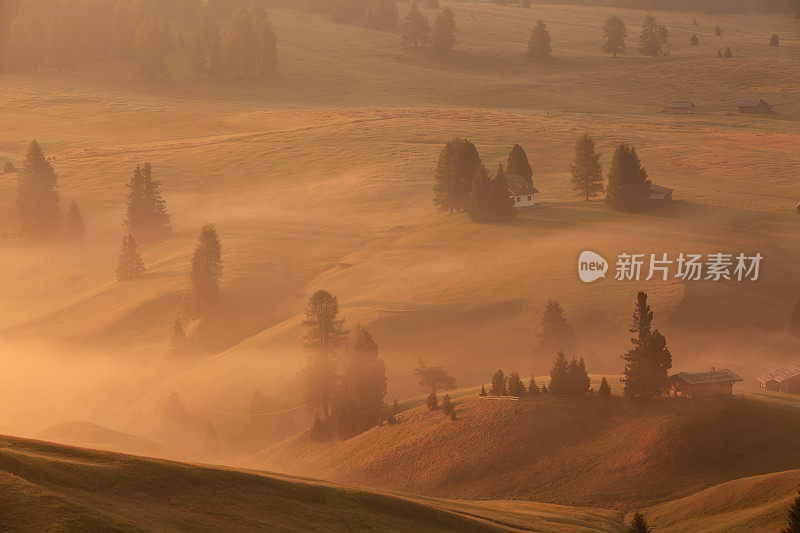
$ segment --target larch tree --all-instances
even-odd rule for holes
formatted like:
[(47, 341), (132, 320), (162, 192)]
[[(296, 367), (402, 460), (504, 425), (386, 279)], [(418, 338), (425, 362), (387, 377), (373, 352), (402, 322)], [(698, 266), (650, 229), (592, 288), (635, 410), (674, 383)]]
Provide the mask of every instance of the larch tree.
[(506, 166), (508, 175), (516, 175), (521, 177), (527, 181), (533, 187), (533, 173), (532, 168), (526, 153), (520, 144), (514, 144), (507, 158)]
[(611, 54), (615, 59), (618, 55), (625, 54), (626, 46), (627, 30), (623, 19), (617, 16), (609, 16), (606, 20), (603, 26), (603, 51)]
[(651, 533), (651, 530), (646, 520), (642, 514), (637, 511), (634, 515), (627, 531), (627, 533)]
[(611, 398), (611, 393), (610, 386), (606, 378), (607, 377), (603, 377), (600, 385), (598, 391), (598, 396), (602, 398)]
[(74, 240), (79, 240), (85, 237), (85, 224), (79, 208), (76, 202), (72, 201), (66, 217), (64, 229), (67, 238)]
[(544, 22), (540, 19), (537, 24), (532, 30), (529, 38), (527, 55), (529, 59), (539, 62), (543, 62), (552, 58), (551, 37)]
[(781, 533), (800, 533), (800, 491), (798, 491), (798, 495), (791, 504), (788, 510), (787, 523), (787, 527), (784, 528)]
[(190, 308), (195, 312), (202, 312), (215, 302), (219, 295), (223, 267), (221, 242), (214, 225), (206, 223), (201, 229), (191, 262), (190, 279), (190, 291), (189, 296)]
[(572, 178), (572, 188), (587, 201), (591, 198), (603, 192), (604, 188), (602, 173), (602, 165), (600, 162), (600, 154), (595, 152), (595, 143), (593, 138), (588, 135), (588, 133), (584, 133), (579, 137), (574, 150), (573, 161), (570, 167)]
[(641, 161), (634, 147), (622, 143), (615, 150), (607, 178), (606, 189), (606, 202), (613, 210), (633, 212), (644, 209), (648, 205), (651, 184), (646, 169), (642, 167)]
[(515, 397), (523, 397), (527, 395), (527, 390), (517, 371), (513, 371), (507, 378), (507, 387), (509, 395)]
[(575, 342), (575, 336), (574, 331), (566, 317), (564, 309), (556, 300), (550, 300), (547, 304), (540, 320), (540, 331), (538, 335), (538, 351), (543, 354), (551, 354), (559, 351), (570, 350), (574, 348)]
[(142, 165), (136, 165), (128, 184), (128, 192), (124, 224), (128, 227), (131, 233), (141, 240), (155, 240), (166, 237), (171, 232), (170, 215), (160, 189), (160, 181), (154, 178), (151, 164), (147, 162)]
[(403, 44), (412, 46), (416, 48), (427, 45), (430, 41), (431, 27), (429, 22), (426, 16), (420, 12), (416, 3), (412, 3), (410, 9), (401, 26), (401, 36)]
[(475, 145), (468, 140), (460, 137), (454, 137), (443, 147), (434, 170), (434, 204), (438, 209), (452, 213), (466, 209), (468, 202), (473, 178), (481, 165), (481, 160)]
[(430, 47), (433, 52), (438, 55), (444, 55), (452, 49), (456, 42), (455, 35), (456, 31), (455, 14), (448, 6), (439, 12), (434, 22), (431, 34)]
[(144, 273), (145, 269), (142, 259), (137, 249), (137, 245), (133, 235), (129, 234), (123, 238), (118, 261), (118, 265), (116, 271), (116, 277), (118, 281), (127, 281), (138, 278)]
[(180, 356), (185, 355), (188, 351), (188, 339), (182, 322), (180, 318), (176, 318), (173, 323), (170, 344), (170, 353), (173, 355)]
[(656, 329), (652, 329), (653, 313), (647, 302), (647, 294), (641, 290), (637, 296), (637, 302), (633, 317), (633, 322), (629, 331), (634, 335), (631, 339), (632, 348), (622, 357), (626, 364), (623, 374), (624, 392), (626, 397), (638, 400), (646, 400), (663, 394), (666, 390), (668, 382), (668, 372), (672, 365), (672, 357), (667, 347), (665, 337)]
[(56, 189), (57, 177), (53, 167), (48, 161), (41, 147), (34, 139), (29, 145), (18, 180), (16, 204), (19, 231), (23, 240), (32, 241), (44, 241), (56, 239), (61, 230), (61, 217), (59, 203), (59, 196)]
[(244, 6), (240, 6), (228, 23), (223, 40), (223, 54), (226, 70), (229, 75), (241, 77), (247, 77), (258, 71), (260, 54), (259, 37), (253, 24), (252, 18)]
[(344, 328), (344, 322), (339, 315), (339, 306), (337, 298), (324, 290), (318, 290), (310, 297), (306, 307), (306, 317), (303, 323), (305, 328), (304, 345), (307, 352), (306, 383), (306, 402), (309, 407), (322, 413), (322, 421), (328, 429), (331, 419), (331, 407), (334, 400), (338, 384), (336, 368), (341, 349), (345, 343), (347, 333)]
[(697, 35), (693, 33), (690, 39), (690, 43), (692, 46), (696, 46), (699, 45), (699, 39)]
[(563, 351), (559, 351), (554, 360), (550, 373), (551, 381), (550, 379), (549, 390), (552, 395), (565, 396), (569, 395), (569, 379), (568, 375), (569, 367), (569, 363)]
[(654, 58), (662, 54), (663, 50), (663, 46), (667, 41), (668, 34), (666, 26), (658, 24), (654, 15), (647, 15), (644, 20), (642, 29), (640, 35), (640, 42), (639, 47), (641, 54), (653, 57)]
[(508, 396), (507, 381), (505, 375), (502, 369), (498, 369), (498, 371), (493, 375), (490, 393), (493, 396)]

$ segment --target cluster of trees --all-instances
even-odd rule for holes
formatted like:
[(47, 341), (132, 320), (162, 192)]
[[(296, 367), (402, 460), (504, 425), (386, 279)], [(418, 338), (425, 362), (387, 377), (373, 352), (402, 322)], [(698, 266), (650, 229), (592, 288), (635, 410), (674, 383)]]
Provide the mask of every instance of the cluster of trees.
[[(663, 53), (663, 45), (668, 41), (668, 31), (665, 25), (659, 24), (654, 15), (647, 15), (644, 20), (639, 38), (639, 50), (641, 54), (656, 58)], [(628, 34), (626, 26), (622, 18), (618, 16), (610, 16), (605, 21), (602, 28), (603, 37), (602, 50), (615, 56), (625, 54), (626, 50), (626, 41)]]
[(656, 329), (651, 328), (654, 315), (647, 301), (647, 293), (641, 290), (637, 295), (637, 301), (633, 316), (633, 322), (630, 330), (632, 347), (622, 357), (625, 362), (624, 376), (622, 380), (624, 384), (624, 393), (626, 397), (638, 400), (647, 400), (664, 394), (668, 386), (668, 372), (672, 365), (672, 357), (667, 347), (665, 337)]
[[(567, 360), (563, 352), (559, 351), (550, 373), (551, 379), (549, 385), (543, 384), (540, 388), (532, 376), (526, 388), (517, 370), (506, 376), (501, 368), (493, 376), (489, 393), (483, 385), (478, 396), (509, 396), (521, 398), (528, 397), (537, 397), (548, 394), (559, 396), (577, 397), (584, 396), (590, 391), (590, 379), (583, 358)], [(610, 386), (603, 376), (598, 392), (599, 397), (607, 398), (611, 396)]]
[[(19, 173), (15, 204), (19, 237), (25, 243), (50, 243), (68, 239), (81, 239), (85, 234), (85, 225), (79, 208), (75, 200), (71, 203), (66, 215), (62, 214), (57, 186), (58, 177), (52, 165), (37, 141), (33, 140), (29, 145)], [(15, 170), (12, 165), (6, 170)]]
[(412, 3), (409, 12), (404, 19), (401, 26), (401, 35), (403, 44), (417, 48), (426, 46), (437, 55), (445, 55), (456, 43), (455, 35), (456, 31), (455, 14), (449, 7), (439, 11), (432, 27), (425, 15), (421, 13), (416, 3)]
[(302, 7), (305, 12), (314, 13), (325, 13), (330, 14), (333, 21), (347, 23), (362, 22), (369, 27), (379, 29), (395, 29), (398, 19), (397, 0), (305, 0)]
[(545, 384), (540, 389), (533, 377), (531, 377), (527, 389), (517, 371), (513, 371), (510, 375), (506, 376), (501, 368), (492, 377), (490, 392), (486, 393), (485, 386), (482, 386), (479, 396), (491, 396), (536, 397), (549, 392)]
[(379, 347), (370, 332), (357, 325), (355, 329), (355, 341), (352, 345), (348, 344), (348, 332), (344, 327), (344, 320), (340, 317), (338, 299), (326, 291), (320, 289), (310, 297), (306, 307), (304, 344), (307, 352), (306, 383), (306, 404), (317, 413), (312, 433), (319, 438), (337, 434), (343, 437), (352, 436), (380, 423), (386, 415), (386, 406), (384, 400), (387, 385), (384, 361), (379, 358)]
[(427, 393), (426, 405), (429, 410), (436, 410), (439, 406), (438, 393), (443, 390), (453, 390), (456, 386), (456, 381), (442, 366), (428, 366), (424, 360), (420, 359), (414, 371), (414, 375), (417, 380), (420, 390)]

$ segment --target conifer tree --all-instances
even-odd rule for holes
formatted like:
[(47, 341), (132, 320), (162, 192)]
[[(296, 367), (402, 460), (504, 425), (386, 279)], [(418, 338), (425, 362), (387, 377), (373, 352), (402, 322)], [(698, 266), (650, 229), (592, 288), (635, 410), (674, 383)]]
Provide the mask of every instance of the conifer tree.
[(722, 50), (720, 49), (718, 49), (717, 57), (720, 58), (722, 58), (723, 57)]
[(640, 512), (636, 512), (632, 520), (628, 529), (628, 533), (650, 533), (651, 531), (644, 517)]
[(553, 395), (564, 396), (569, 395), (570, 391), (568, 374), (569, 368), (569, 364), (563, 351), (559, 351), (554, 361), (553, 366), (550, 371), (551, 380), (549, 390)]
[(619, 54), (625, 54), (626, 48), (626, 39), (628, 35), (624, 22), (619, 16), (611, 16), (606, 19), (603, 28), (603, 50), (607, 53), (611, 53), (615, 59)]
[(406, 16), (401, 27), (401, 34), (403, 45), (410, 45), (416, 48), (427, 45), (430, 39), (431, 28), (428, 19), (418, 9), (416, 2), (411, 4), (409, 12)]
[(370, 0), (366, 12), (366, 19), (369, 27), (377, 29), (394, 29), (397, 25), (399, 17), (398, 13), (396, 0)]
[(481, 166), (481, 159), (474, 144), (468, 140), (460, 137), (454, 137), (443, 147), (434, 171), (434, 205), (441, 210), (452, 212), (467, 209), (473, 178)]
[(181, 320), (177, 317), (173, 324), (170, 344), (171, 348), (171, 354), (174, 355), (181, 356), (186, 354), (188, 350), (188, 339)]
[(596, 196), (604, 190), (602, 174), (602, 165), (600, 162), (600, 154), (595, 152), (595, 143), (593, 138), (588, 135), (588, 133), (584, 133), (579, 138), (575, 146), (573, 160), (570, 169), (572, 176), (572, 189), (589, 201), (591, 197)]
[(138, 278), (144, 273), (145, 269), (141, 257), (138, 252), (135, 239), (130, 233), (123, 238), (119, 256), (118, 266), (116, 272), (116, 276), (119, 281), (126, 281)]
[(479, 394), (480, 397), (484, 397), (488, 395), (485, 389), (485, 385), (482, 385)]
[(643, 27), (640, 36), (640, 52), (644, 55), (650, 56), (654, 58), (662, 54), (663, 46), (667, 41), (667, 28), (663, 25), (659, 25), (655, 17), (651, 15), (647, 15), (644, 20)]
[(545, 61), (551, 58), (552, 51), (551, 44), (551, 37), (544, 22), (540, 19), (536, 26), (532, 29), (529, 40), (527, 54), (529, 59), (539, 62)]
[(210, 18), (205, 10), (200, 16), (200, 20), (191, 35), (188, 48), (188, 52), (190, 67), (197, 78), (206, 73), (210, 75), (212, 54), (212, 50), (216, 48), (217, 58), (214, 59), (220, 63), (214, 68), (222, 68), (224, 73), (224, 67), (221, 67), (222, 62), (221, 51), (219, 47), (220, 41), (219, 29), (215, 21)]
[(83, 218), (76, 202), (72, 200), (65, 222), (65, 232), (67, 237), (74, 240), (82, 239), (85, 235), (85, 226)]
[(508, 175), (516, 175), (521, 177), (527, 181), (533, 187), (533, 172), (525, 150), (519, 144), (515, 144), (512, 148), (507, 159), (506, 166)]
[(725, 53), (724, 54), (724, 58), (731, 58), (734, 56), (730, 47), (726, 47)]
[(64, 19), (52, 19), (48, 25), (46, 41), (47, 41), (47, 54), (51, 63), (59, 72), (64, 71), (72, 71), (75, 67), (75, 55), (74, 42), (68, 26)]
[(265, 16), (260, 18), (255, 18), (254, 24), (259, 46), (259, 66), (260, 74), (265, 77), (270, 78), (277, 76), (278, 72), (277, 38), (271, 23), (268, 17)]
[(606, 191), (606, 203), (613, 209), (620, 211), (637, 211), (647, 207), (650, 195), (650, 182), (646, 171), (643, 167), (634, 147), (624, 144), (619, 145), (613, 156), (607, 180)]
[(444, 396), (441, 404), (442, 412), (447, 416), (452, 417), (455, 413), (455, 408), (453, 402), (452, 402), (449, 394)]
[(600, 385), (598, 391), (598, 396), (602, 398), (611, 398), (611, 393), (610, 386), (606, 378), (603, 377)]
[(623, 379), (625, 396), (632, 399), (645, 400), (661, 395), (665, 392), (668, 382), (668, 372), (672, 365), (672, 359), (664, 337), (658, 330), (652, 329), (653, 312), (647, 302), (647, 294), (641, 290), (637, 296), (637, 302), (630, 331), (635, 336), (631, 338), (632, 348), (622, 358), (626, 362)]
[(773, 34), (770, 39), (770, 46), (776, 47), (779, 46), (780, 39), (778, 35), (779, 34)]
[(472, 179), (471, 188), (469, 197), (468, 210), (469, 216), (472, 221), (484, 223), (493, 221), (494, 201), (494, 197), (495, 191), (491, 180), (485, 166), (481, 164)]
[(493, 376), (492, 380), (492, 384), (490, 392), (491, 396), (508, 396), (507, 381), (503, 372), (500, 368)]
[(47, 160), (43, 151), (38, 143), (34, 139), (29, 145), (18, 181), (16, 205), (20, 235), (24, 240), (33, 241), (51, 240), (56, 238), (60, 230), (61, 218), (59, 204), (59, 198), (56, 188), (57, 176), (52, 166)]
[(344, 329), (344, 322), (339, 315), (339, 306), (337, 298), (324, 290), (318, 290), (310, 297), (306, 307), (304, 345), (307, 352), (307, 366), (306, 370), (307, 384), (306, 403), (312, 408), (322, 413), (322, 423), (326, 428), (330, 428), (331, 405), (334, 399), (338, 383), (335, 369), (341, 347), (344, 345), (347, 333)]
[(719, 36), (718, 37), (722, 35), (722, 31), (720, 27), (721, 26), (716, 26), (715, 29), (715, 36)]
[(541, 395), (541, 391), (537, 384), (536, 383), (535, 378), (531, 377), (529, 384), (528, 390), (528, 394), (533, 397), (536, 397)]
[(577, 359), (573, 357), (569, 363), (567, 371), (567, 392), (570, 397), (578, 397), (583, 396), (590, 390), (590, 379), (583, 357)]
[(800, 533), (800, 491), (798, 491), (798, 496), (795, 498), (788, 511), (787, 522), (787, 527), (782, 530), (782, 533)]
[(526, 395), (526, 388), (520, 377), (518, 372), (514, 370), (507, 379), (507, 383), (508, 395), (516, 397), (522, 397)]
[(167, 53), (167, 45), (166, 38), (163, 27), (154, 19), (146, 18), (141, 21), (138, 27), (134, 39), (133, 48), (135, 57), (140, 70), (144, 75), (152, 79), (158, 76), (162, 76), (166, 75), (166, 68), (165, 57)]
[(541, 329), (538, 335), (538, 350), (543, 354), (550, 354), (555, 352), (573, 349), (575, 341), (574, 336), (574, 330), (566, 318), (564, 309), (556, 300), (549, 300), (541, 317), (540, 323)]
[(206, 224), (201, 229), (196, 247), (191, 261), (190, 284), (190, 306), (193, 311), (200, 312), (204, 310), (216, 300), (219, 294), (222, 275), (222, 265), (221, 244), (215, 226), (211, 224)]
[(700, 45), (699, 44), (699, 39), (697, 35), (693, 33), (690, 39), (690, 44), (694, 46)]
[(540, 391), (542, 395), (548, 394), (551, 392), (546, 384), (543, 384), (540, 390)]
[(436, 54), (443, 55), (452, 49), (456, 42), (455, 35), (456, 31), (455, 18), (454, 12), (448, 7), (439, 12), (434, 22), (432, 30), (430, 46), (432, 51)]
[(153, 177), (152, 166), (147, 162), (142, 166), (137, 164), (128, 183), (129, 190), (127, 200), (125, 224), (131, 233), (141, 240), (155, 240), (167, 236), (171, 230), (170, 221), (171, 217), (167, 210), (160, 188), (160, 181)]
[(494, 221), (501, 222), (512, 220), (516, 217), (516, 211), (514, 207), (514, 203), (509, 190), (505, 172), (500, 162), (496, 175), (492, 181), (493, 195), (492, 215)]
[(242, 5), (230, 19), (223, 40), (223, 54), (226, 70), (229, 75), (243, 77), (249, 76), (256, 72), (258, 68), (260, 54), (259, 37), (253, 24), (252, 19), (247, 12), (246, 8)]

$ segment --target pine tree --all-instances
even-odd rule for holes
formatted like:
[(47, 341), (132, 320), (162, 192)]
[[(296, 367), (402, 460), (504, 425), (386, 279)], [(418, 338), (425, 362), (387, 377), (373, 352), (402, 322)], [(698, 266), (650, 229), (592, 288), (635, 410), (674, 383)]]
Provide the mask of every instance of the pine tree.
[(663, 394), (667, 388), (668, 378), (668, 372), (672, 365), (671, 355), (666, 345), (666, 340), (660, 332), (652, 329), (653, 312), (647, 302), (647, 294), (641, 290), (637, 296), (637, 302), (630, 331), (635, 336), (631, 338), (632, 348), (622, 358), (626, 362), (623, 380), (624, 384), (624, 393), (626, 397), (641, 400), (649, 399)]
[(215, 226), (211, 224), (206, 224), (201, 229), (196, 247), (191, 262), (189, 303), (193, 311), (200, 312), (204, 310), (216, 300), (219, 294), (222, 275), (222, 267), (221, 244)]
[(415, 48), (427, 45), (430, 39), (431, 28), (428, 19), (419, 10), (416, 3), (412, 3), (408, 14), (407, 14), (401, 27), (401, 34), (403, 45), (410, 45)]
[(173, 324), (170, 344), (171, 348), (171, 354), (174, 355), (181, 356), (186, 354), (188, 350), (188, 339), (181, 320), (178, 317)]
[(603, 46), (603, 52), (611, 53), (614, 58), (619, 54), (625, 54), (626, 49), (626, 45), (625, 41), (628, 35), (624, 22), (619, 16), (611, 16), (606, 19), (603, 28), (603, 35), (604, 39)]
[(650, 182), (646, 171), (643, 167), (634, 147), (624, 144), (619, 145), (614, 154), (607, 179), (606, 192), (606, 202), (612, 209), (631, 212), (641, 210), (648, 205), (650, 194)]
[(730, 47), (726, 47), (726, 49), (724, 53), (724, 58), (731, 58), (734, 56)]
[(700, 45), (699, 44), (699, 39), (697, 35), (693, 33), (690, 39), (690, 44), (694, 46)]
[(480, 165), (472, 180), (468, 206), (468, 211), (470, 219), (475, 222), (485, 223), (493, 221), (494, 197), (494, 188), (488, 172), (484, 166)]
[(550, 374), (551, 378), (549, 390), (553, 395), (564, 396), (569, 395), (570, 390), (568, 374), (569, 364), (563, 351), (559, 351), (554, 361)]
[(798, 491), (798, 497), (795, 498), (788, 510), (787, 523), (787, 527), (782, 530), (782, 533), (800, 533), (800, 491)]
[(61, 219), (59, 204), (59, 198), (56, 188), (57, 176), (52, 166), (47, 160), (43, 151), (38, 143), (34, 139), (30, 144), (23, 162), (23, 166), (18, 181), (16, 205), (20, 235), (24, 240), (35, 241), (53, 240), (59, 234)]
[(720, 58), (722, 58), (723, 57), (722, 50), (720, 49), (718, 49), (717, 57)]
[(258, 68), (260, 52), (259, 39), (251, 17), (248, 14), (246, 8), (242, 5), (229, 21), (223, 40), (223, 53), (227, 73), (234, 76), (247, 77), (256, 72)]
[(452, 212), (467, 209), (473, 178), (481, 166), (481, 159), (474, 144), (468, 140), (460, 137), (454, 137), (443, 147), (434, 171), (434, 205), (441, 210)]
[(628, 533), (650, 533), (651, 531), (644, 517), (641, 513), (637, 512), (636, 511), (628, 529)]
[(160, 190), (160, 181), (153, 178), (152, 167), (147, 161), (143, 166), (137, 165), (134, 170), (128, 184), (129, 191), (127, 200), (125, 224), (131, 233), (141, 240), (154, 240), (165, 237), (171, 232), (170, 220), (171, 216), (168, 212)]
[(540, 62), (546, 61), (551, 58), (552, 51), (551, 44), (551, 37), (543, 21), (539, 20), (536, 26), (532, 29), (529, 40), (527, 54), (529, 59)]
[(74, 40), (67, 24), (63, 19), (52, 19), (49, 24), (47, 32), (47, 54), (51, 63), (59, 72), (64, 71), (72, 71), (75, 67), (75, 59)]
[(157, 76), (162, 76), (166, 75), (166, 68), (165, 57), (167, 53), (167, 45), (164, 31), (162, 26), (154, 19), (146, 18), (141, 21), (138, 27), (134, 39), (133, 48), (137, 63), (141, 72), (151, 79)]
[(485, 387), (486, 386), (482, 385), (479, 395), (480, 397), (484, 397), (488, 395), (488, 394), (485, 389)]
[(145, 270), (141, 257), (138, 252), (136, 242), (133, 235), (129, 234), (123, 238), (119, 256), (118, 266), (116, 272), (116, 276), (119, 281), (125, 281), (135, 279), (141, 276)]
[(778, 35), (779, 34), (773, 34), (770, 39), (770, 46), (776, 47), (779, 46), (780, 39)]
[(610, 386), (606, 378), (603, 377), (600, 385), (598, 391), (598, 396), (602, 398), (611, 398), (611, 393)]
[(399, 17), (397, 7), (396, 0), (370, 0), (366, 12), (367, 25), (372, 28), (379, 29), (394, 29), (397, 25)]
[(662, 54), (663, 46), (667, 41), (667, 28), (663, 25), (659, 25), (655, 17), (651, 15), (647, 15), (644, 20), (643, 27), (640, 36), (640, 44), (639, 49), (642, 54), (650, 56), (654, 58)]
[(274, 78), (278, 73), (277, 37), (269, 19), (265, 16), (261, 18), (255, 18), (254, 24), (259, 46), (259, 67), (261, 75), (268, 78)]
[(514, 203), (509, 190), (505, 172), (501, 162), (498, 166), (498, 170), (492, 182), (493, 195), (492, 215), (493, 221), (500, 222), (510, 221), (516, 218), (516, 211), (514, 207)]
[(519, 144), (515, 144), (512, 148), (508, 156), (506, 164), (508, 174), (520, 176), (533, 186), (533, 172), (525, 150)]
[(571, 397), (578, 397), (583, 396), (589, 391), (590, 385), (590, 380), (583, 357), (577, 359), (573, 357), (570, 361), (567, 370), (567, 394)]
[(588, 201), (592, 197), (596, 196), (604, 190), (602, 174), (602, 165), (600, 162), (600, 154), (595, 152), (595, 143), (593, 138), (588, 135), (588, 133), (585, 133), (579, 137), (574, 150), (573, 162), (570, 167), (572, 178), (572, 188)]
[(436, 54), (443, 55), (452, 49), (456, 42), (455, 35), (456, 31), (455, 18), (454, 12), (448, 7), (439, 12), (434, 22), (432, 30), (430, 46), (432, 51)]
[(442, 411), (445, 415), (451, 417), (455, 414), (455, 408), (453, 404), (449, 395), (444, 395), (441, 406)]
[(546, 384), (543, 384), (540, 391), (542, 395), (549, 394), (550, 392), (550, 391)]
[(541, 317), (540, 323), (541, 329), (538, 335), (538, 350), (543, 354), (551, 354), (555, 352), (573, 349), (575, 344), (574, 331), (572, 327), (566, 318), (564, 309), (556, 300), (549, 300)]
[(718, 26), (716, 26), (715, 29), (715, 36), (719, 36), (718, 37), (722, 35), (722, 31), (720, 27)]
[(344, 344), (347, 333), (344, 329), (344, 322), (339, 316), (339, 306), (337, 298), (324, 290), (318, 290), (310, 297), (306, 307), (306, 317), (303, 323), (305, 327), (304, 344), (308, 357), (308, 364), (306, 369), (307, 383), (306, 403), (312, 408), (322, 413), (322, 422), (326, 427), (330, 427), (331, 406), (338, 384), (335, 369), (340, 349)]
[(77, 203), (73, 200), (72, 202), (65, 221), (65, 232), (67, 237), (74, 240), (82, 239), (85, 235), (85, 225)]
[(504, 373), (501, 368), (492, 376), (492, 383), (490, 393), (493, 396), (508, 396), (507, 383)]
[(525, 396), (527, 392), (523, 382), (520, 377), (518, 372), (514, 371), (509, 376), (507, 379), (507, 385), (508, 395), (515, 397), (521, 397)]

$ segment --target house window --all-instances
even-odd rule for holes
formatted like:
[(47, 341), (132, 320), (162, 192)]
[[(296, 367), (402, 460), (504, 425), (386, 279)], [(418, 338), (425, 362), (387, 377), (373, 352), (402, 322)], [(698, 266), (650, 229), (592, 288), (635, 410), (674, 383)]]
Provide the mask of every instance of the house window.
[(531, 196), (528, 196), (527, 199), (529, 202), (531, 200)]

